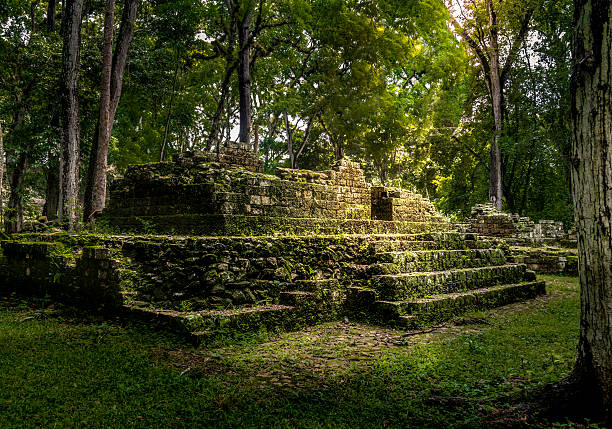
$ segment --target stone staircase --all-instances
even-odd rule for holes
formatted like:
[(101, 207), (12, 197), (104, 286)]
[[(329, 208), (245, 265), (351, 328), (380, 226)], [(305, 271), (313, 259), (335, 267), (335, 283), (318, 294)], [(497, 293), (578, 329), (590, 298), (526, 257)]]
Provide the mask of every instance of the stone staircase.
[(503, 251), (496, 247), (494, 241), (480, 239), (472, 234), (440, 234), (435, 240), (407, 240), (401, 237), (394, 240), (385, 240), (372, 244), (375, 250), (365, 271), (365, 278), (361, 284), (347, 287), (345, 305), (355, 319), (407, 328), (417, 328), (437, 323), (469, 311), (492, 308), (532, 298), (545, 293), (545, 282), (536, 280), (535, 273), (528, 271), (524, 264), (507, 264)]
[(188, 334), (197, 342), (204, 342), (220, 334), (254, 331), (264, 328), (268, 330), (295, 330), (306, 326), (347, 316), (352, 320), (411, 329), (432, 325), (469, 311), (486, 309), (532, 298), (545, 293), (544, 281), (537, 281), (535, 275), (522, 264), (507, 264), (503, 251), (497, 247), (498, 241), (481, 239), (472, 234), (448, 233), (431, 234), (363, 236), (360, 252), (343, 263), (343, 270), (331, 275), (318, 274), (318, 278), (295, 278), (289, 281), (283, 277), (241, 279), (243, 284), (254, 284), (279, 292), (266, 301), (221, 309), (206, 309), (195, 311), (172, 310), (156, 307), (155, 303), (132, 300), (125, 308), (130, 314), (161, 323)]

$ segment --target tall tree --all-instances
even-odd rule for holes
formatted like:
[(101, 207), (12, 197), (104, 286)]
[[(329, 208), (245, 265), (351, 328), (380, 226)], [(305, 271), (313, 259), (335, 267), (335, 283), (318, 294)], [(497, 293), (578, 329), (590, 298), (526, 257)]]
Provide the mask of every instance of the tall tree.
[[(528, 4), (518, 15), (518, 28), (515, 32), (512, 42), (504, 50), (500, 38), (512, 38), (512, 34), (500, 34), (501, 23), (498, 16), (503, 3), (496, 5), (493, 0), (484, 0), (485, 13), (475, 7), (472, 11), (472, 21), (462, 25), (451, 15), (451, 19), (456, 31), (465, 41), (479, 62), (490, 97), (494, 128), (490, 154), (490, 178), (489, 201), (501, 211), (503, 198), (503, 162), (500, 141), (504, 133), (504, 91), (510, 71), (528, 32), (530, 23), (535, 7)], [(502, 54), (506, 50), (506, 58), (502, 65)], [(509, 7), (507, 2), (504, 6)]]
[(612, 422), (612, 24), (612, 8), (610, 0), (576, 0), (574, 15), (575, 30), (573, 51), (572, 100), (572, 185), (576, 226), (578, 232), (579, 270), (581, 289), (581, 320), (578, 358), (573, 375), (586, 395), (581, 399), (592, 398), (600, 400), (609, 422)]
[(107, 0), (105, 17), (104, 36), (103, 63), (100, 88), (100, 113), (90, 155), (88, 175), (85, 194), (84, 215), (84, 221), (88, 222), (94, 214), (103, 210), (105, 206), (107, 181), (108, 152), (113, 125), (121, 94), (125, 68), (130, 47), (133, 39), (138, 0), (125, 0), (119, 32), (114, 53), (112, 48), (113, 34), (114, 0)]
[(55, 31), (56, 8), (57, 0), (48, 0), (47, 19), (46, 18), (47, 24), (47, 33), (51, 33)]
[[(239, 17), (238, 39), (239, 43), (238, 79), (239, 93), (240, 120), (239, 137), (239, 142), (249, 145), (251, 138), (251, 123), (252, 119), (251, 110), (251, 75), (250, 71), (251, 65), (251, 50), (252, 40), (251, 27), (254, 11), (254, 6), (251, 1), (247, 1), (243, 6)], [(264, 1), (260, 1), (260, 6), (263, 2)]]
[(62, 62), (61, 97), (62, 136), (61, 155), (61, 178), (59, 220), (67, 223), (70, 229), (74, 228), (76, 221), (76, 208), (78, 196), (78, 180), (80, 137), (78, 92), (78, 82), (80, 63), (81, 22), (82, 16), (83, 0), (65, 0), (65, 8), (63, 12), (62, 29), (63, 41)]
[(4, 152), (3, 139), (2, 124), (0, 121), (0, 225), (3, 221), (3, 187), (4, 165), (4, 161), (5, 157)]
[(102, 66), (100, 84), (100, 99), (99, 116), (97, 126), (97, 141), (92, 146), (85, 199), (84, 210), (84, 221), (87, 222), (94, 213), (104, 207), (105, 198), (107, 159), (108, 147), (110, 140), (111, 125), (110, 121), (112, 52), (115, 0), (107, 0), (106, 4), (104, 24), (104, 34), (102, 56)]

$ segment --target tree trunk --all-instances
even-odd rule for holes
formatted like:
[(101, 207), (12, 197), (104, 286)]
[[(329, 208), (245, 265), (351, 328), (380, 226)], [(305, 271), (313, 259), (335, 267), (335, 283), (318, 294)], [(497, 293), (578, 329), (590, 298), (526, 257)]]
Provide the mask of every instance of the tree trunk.
[(49, 0), (48, 3), (47, 16), (46, 21), (47, 19), (47, 33), (51, 33), (55, 31), (55, 25), (56, 5), (57, 1), (55, 0)]
[(490, 47), (489, 57), (490, 61), (490, 89), (494, 121), (495, 127), (491, 146), (490, 163), (490, 179), (489, 200), (498, 210), (502, 210), (503, 187), (501, 149), (499, 141), (503, 131), (503, 114), (502, 110), (503, 100), (503, 89), (501, 79), (501, 73), (499, 53), (497, 23), (497, 17), (493, 7), (492, 0), (487, 0), (487, 6), (489, 17), (489, 25)]
[(43, 214), (47, 219), (49, 221), (53, 221), (57, 219), (59, 196), (59, 170), (57, 164), (51, 162), (47, 172), (47, 182), (45, 196), (45, 204), (43, 210)]
[(579, 353), (573, 376), (602, 404), (609, 423), (612, 417), (612, 92), (612, 10), (609, 0), (575, 0), (574, 67), (572, 81), (572, 183), (575, 218), (578, 235), (579, 269), (581, 289), (581, 317)]
[(3, 181), (4, 171), (5, 157), (4, 153), (3, 140), (2, 124), (0, 121), (0, 226), (3, 221)]
[(293, 147), (293, 134), (292, 129), (290, 125), (287, 112), (285, 111), (283, 114), (285, 125), (287, 136), (287, 148), (289, 156), (290, 162), (290, 168), (293, 169), (295, 168), (295, 157)]
[(110, 119), (112, 58), (113, 29), (114, 21), (114, 0), (107, 0), (104, 27), (104, 39), (102, 55), (102, 65), (100, 85), (100, 104), (96, 138), (92, 144), (85, 197), (83, 219), (85, 223), (89, 222), (95, 213), (103, 210), (105, 203), (106, 189), (107, 156), (110, 139), (111, 127)]
[(253, 152), (258, 158), (259, 152), (259, 125), (257, 124), (255, 124), (254, 129), (254, 143)]
[[(103, 68), (101, 82), (101, 97), (100, 114), (93, 141), (89, 164), (88, 177), (85, 195), (84, 222), (88, 222), (96, 212), (100, 212), (104, 209), (106, 201), (106, 177), (108, 158), (108, 149), (116, 113), (121, 95), (124, 72), (130, 47), (133, 39), (138, 0), (125, 0), (119, 32), (114, 53), (112, 51), (112, 20), (114, 13), (114, 0), (107, 0), (107, 13), (105, 19), (105, 29), (103, 57)], [(107, 122), (106, 132), (102, 132), (101, 124)]]
[(62, 23), (63, 44), (62, 59), (61, 102), (62, 115), (61, 180), (61, 198), (59, 214), (60, 221), (67, 222), (69, 228), (73, 229), (76, 222), (76, 211), (78, 188), (79, 147), (80, 141), (79, 132), (78, 78), (80, 66), (80, 54), (81, 24), (83, 0), (66, 0)]
[(239, 54), (238, 77), (239, 93), (240, 121), (239, 142), (250, 146), (251, 130), (251, 103), (250, 58), (251, 43), (250, 42), (250, 28), (253, 15), (253, 9), (249, 7), (249, 10), (244, 12), (244, 16), (240, 22), (238, 34), (239, 38)]
[(170, 122), (175, 96), (178, 78), (180, 61), (179, 63), (179, 54), (177, 50), (177, 56), (176, 61), (177, 61), (174, 75), (173, 84), (169, 106), (168, 114), (167, 115), (165, 127), (163, 140), (160, 155), (160, 163), (164, 160), (165, 149), (167, 144), (167, 140), (169, 131)]
[(113, 62), (111, 76), (111, 90), (110, 117), (111, 132), (114, 120), (121, 95), (122, 89), (123, 78), (128, 56), (130, 50), (134, 35), (135, 24), (137, 12), (138, 0), (126, 0), (123, 9), (122, 17), (113, 57)]
[(28, 167), (28, 162), (27, 151), (23, 151), (20, 155), (11, 175), (11, 186), (7, 208), (7, 215), (5, 221), (5, 231), (10, 234), (13, 233), (17, 233), (22, 231), (24, 222), (23, 203), (23, 184)]

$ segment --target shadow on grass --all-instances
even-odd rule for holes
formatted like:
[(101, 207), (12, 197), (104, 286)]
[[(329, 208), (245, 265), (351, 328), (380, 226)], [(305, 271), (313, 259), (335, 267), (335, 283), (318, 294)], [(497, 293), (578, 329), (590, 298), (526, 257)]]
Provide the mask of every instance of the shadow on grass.
[(550, 277), (551, 296), (460, 319), (460, 326), (449, 325), (432, 332), (410, 335), (401, 331), (343, 323), (327, 324), (292, 333), (245, 337), (212, 347), (193, 349), (179, 336), (164, 333), (146, 325), (70, 316), (69, 310), (57, 310), (61, 316), (23, 320), (41, 309), (0, 303), (0, 427), (46, 426), (149, 427), (169, 426), (236, 427), (478, 427), (550, 424), (533, 419), (532, 410), (515, 406), (525, 397), (523, 393), (560, 380), (570, 372), (574, 359), (578, 330), (578, 305), (576, 280)]

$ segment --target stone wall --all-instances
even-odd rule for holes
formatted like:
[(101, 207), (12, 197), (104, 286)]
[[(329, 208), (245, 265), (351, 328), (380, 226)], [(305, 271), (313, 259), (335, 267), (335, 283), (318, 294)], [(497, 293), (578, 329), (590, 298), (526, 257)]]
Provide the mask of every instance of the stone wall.
[(563, 223), (550, 220), (542, 220), (538, 223), (536, 223), (528, 217), (521, 217), (517, 214), (510, 214), (499, 211), (490, 204), (481, 204), (472, 208), (471, 216), (468, 220), (468, 230), (479, 235), (508, 238), (542, 238), (561, 239), (566, 236), (563, 227)]
[(117, 265), (112, 253), (108, 248), (81, 246), (69, 248), (60, 242), (35, 242), (1, 241), (0, 246), (0, 289), (9, 289), (18, 292), (43, 296), (47, 295), (89, 309), (103, 311), (117, 309), (122, 303)]
[[(324, 231), (353, 232), (368, 232), (367, 227), (373, 232), (414, 232), (412, 223), (441, 224), (427, 229), (437, 230), (450, 228), (449, 223), (436, 213), (431, 203), (420, 196), (406, 191), (372, 188), (368, 185), (358, 164), (347, 160), (340, 161), (330, 170), (318, 172), (300, 170), (278, 169), (276, 176), (261, 174), (239, 167), (207, 161), (205, 157), (191, 155), (178, 158), (175, 162), (133, 166), (128, 169), (124, 178), (112, 183), (109, 206), (103, 215), (104, 222), (123, 231), (168, 232), (199, 235), (203, 234), (224, 235), (237, 233), (235, 225), (248, 224), (244, 234), (270, 234), (281, 231), (307, 230), (310, 225), (315, 225), (314, 231), (320, 231), (318, 225), (323, 224)], [(258, 225), (255, 230), (249, 225)], [(327, 224), (332, 224), (333, 228), (327, 228)]]
[(506, 251), (509, 261), (514, 263), (525, 264), (529, 269), (539, 273), (552, 274), (560, 274), (578, 276), (578, 260), (577, 249), (565, 249), (546, 247), (539, 248), (519, 247), (511, 247)]
[(218, 153), (214, 152), (207, 153), (201, 152), (194, 153), (190, 152), (177, 156), (178, 163), (182, 162), (189, 164), (205, 162), (208, 163), (218, 163), (216, 164), (232, 167), (240, 167), (252, 172), (263, 173), (263, 164), (247, 146), (237, 143), (232, 143), (221, 148)]
[(389, 221), (419, 221), (423, 222), (435, 219), (443, 220), (437, 213), (432, 203), (427, 199), (418, 194), (405, 190), (393, 188), (377, 187), (371, 187), (372, 199), (372, 218), (375, 219)]

